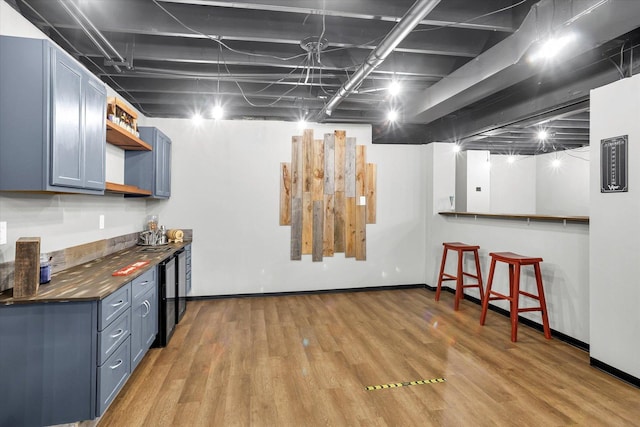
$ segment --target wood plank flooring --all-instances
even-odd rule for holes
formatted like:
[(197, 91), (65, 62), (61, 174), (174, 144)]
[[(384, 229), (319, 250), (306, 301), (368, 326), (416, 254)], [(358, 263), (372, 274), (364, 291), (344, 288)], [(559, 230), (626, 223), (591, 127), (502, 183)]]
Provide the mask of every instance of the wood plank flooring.
[[(479, 326), (480, 306), (462, 300), (458, 313), (453, 311), (453, 294), (443, 293), (440, 303), (434, 301), (434, 292), (422, 289), (401, 290), (213, 300), (189, 302), (187, 313), (166, 349), (151, 349), (101, 420), (99, 426), (421, 426), (637, 426), (640, 422), (640, 390), (589, 366), (588, 354), (556, 339), (547, 341), (540, 332), (520, 324), (517, 344), (511, 343), (509, 319), (489, 311), (485, 327)], [(367, 391), (366, 386), (445, 377), (447, 382)]]

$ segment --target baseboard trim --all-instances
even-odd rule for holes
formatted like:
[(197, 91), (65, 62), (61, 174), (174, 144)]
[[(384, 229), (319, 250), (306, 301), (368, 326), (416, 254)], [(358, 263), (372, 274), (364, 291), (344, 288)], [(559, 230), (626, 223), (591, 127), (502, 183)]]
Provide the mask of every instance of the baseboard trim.
[[(555, 330), (551, 328), (552, 337), (556, 338), (584, 351), (589, 352), (590, 347), (588, 343), (583, 342), (575, 338)], [(537, 330), (543, 333), (543, 326), (536, 322), (518, 315), (519, 323), (520, 323)], [(510, 317), (510, 312), (502, 308), (489, 304), (489, 310), (500, 314), (506, 317)], [(472, 302), (478, 305), (481, 305), (481, 300), (469, 295), (465, 294), (464, 299)], [(448, 287), (442, 287), (443, 291), (455, 294), (455, 290)], [(425, 288), (431, 291), (435, 292), (438, 287), (425, 285)]]
[(408, 284), (404, 285), (393, 285), (383, 286), (365, 287), (349, 288), (320, 290), (298, 291), (277, 292), (259, 293), (230, 294), (205, 296), (188, 296), (186, 300), (207, 300), (216, 299), (239, 298), (251, 298), (260, 297), (283, 296), (308, 295), (320, 294), (339, 293), (362, 292), (375, 291), (396, 290), (420, 288), (425, 288), (427, 284)]
[(590, 365), (598, 369), (619, 379), (626, 382), (635, 387), (640, 388), (640, 378), (636, 377), (618, 369), (598, 360), (594, 358), (590, 357)]

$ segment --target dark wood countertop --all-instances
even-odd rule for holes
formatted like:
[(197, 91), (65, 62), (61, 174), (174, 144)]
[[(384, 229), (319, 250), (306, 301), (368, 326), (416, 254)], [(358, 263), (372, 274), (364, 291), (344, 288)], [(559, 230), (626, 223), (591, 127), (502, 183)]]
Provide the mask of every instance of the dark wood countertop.
[[(155, 252), (145, 251), (146, 246), (134, 246), (109, 255), (53, 274), (50, 283), (40, 285), (36, 296), (27, 298), (13, 298), (12, 288), (0, 293), (0, 306), (5, 305), (31, 303), (100, 300), (111, 294), (124, 285), (150, 269), (191, 242), (187, 240), (183, 243), (173, 243), (163, 246), (158, 246), (154, 248), (167, 248), (167, 250)], [(148, 265), (126, 276), (111, 276), (114, 272), (135, 262), (150, 260)]]
[(560, 216), (548, 215), (526, 214), (501, 214), (489, 213), (467, 212), (446, 211), (442, 211), (438, 213), (444, 216), (479, 217), (501, 219), (509, 219), (547, 221), (572, 222), (589, 224), (589, 216)]

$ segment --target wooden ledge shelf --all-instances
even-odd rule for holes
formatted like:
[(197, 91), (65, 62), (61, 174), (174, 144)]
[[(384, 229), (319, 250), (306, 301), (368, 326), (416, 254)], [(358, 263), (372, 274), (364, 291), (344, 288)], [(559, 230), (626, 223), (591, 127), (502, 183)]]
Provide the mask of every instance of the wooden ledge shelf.
[(134, 151), (151, 151), (152, 147), (147, 143), (116, 124), (108, 120), (106, 121), (107, 131), (106, 139), (108, 143), (119, 147), (125, 150)]
[(560, 216), (546, 215), (524, 214), (496, 214), (488, 213), (466, 212), (446, 211), (442, 211), (438, 213), (443, 216), (464, 217), (475, 217), (501, 219), (506, 219), (534, 221), (554, 221), (567, 223), (568, 222), (589, 224), (589, 216)]
[(140, 196), (151, 196), (152, 192), (148, 190), (145, 190), (135, 186), (131, 185), (127, 185), (114, 183), (110, 182), (106, 182), (105, 191), (113, 193), (117, 193), (122, 194)]

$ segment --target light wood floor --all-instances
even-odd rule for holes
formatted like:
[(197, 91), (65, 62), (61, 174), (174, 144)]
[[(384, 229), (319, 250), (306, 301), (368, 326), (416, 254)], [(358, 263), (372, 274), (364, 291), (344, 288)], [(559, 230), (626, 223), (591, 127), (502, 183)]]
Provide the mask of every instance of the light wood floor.
[[(98, 426), (414, 426), (640, 426), (640, 390), (589, 366), (589, 354), (555, 339), (546, 342), (542, 333), (520, 324), (518, 344), (511, 344), (508, 318), (489, 311), (485, 327), (479, 325), (480, 306), (464, 300), (458, 312), (454, 312), (452, 295), (444, 292), (439, 303), (434, 302), (434, 293), (423, 289), (403, 290), (216, 300), (190, 302), (185, 316), (168, 347), (150, 351), (102, 419)], [(445, 377), (447, 382), (368, 391), (366, 386)]]

